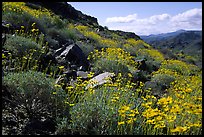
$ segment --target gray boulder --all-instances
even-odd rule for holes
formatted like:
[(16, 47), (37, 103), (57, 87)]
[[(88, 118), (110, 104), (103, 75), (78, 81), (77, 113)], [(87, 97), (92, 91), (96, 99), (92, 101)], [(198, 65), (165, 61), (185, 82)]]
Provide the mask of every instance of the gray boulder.
[(65, 44), (67, 45), (63, 45), (65, 46), (61, 48), (57, 50), (56, 49), (55, 56), (56, 59), (59, 63), (61, 60), (65, 60), (69, 62), (71, 63), (69, 64), (77, 65), (78, 67), (82, 66), (80, 70), (87, 71), (89, 67), (89, 63), (85, 56), (85, 55), (78, 45), (76, 44), (70, 44), (72, 45)]
[(81, 77), (83, 79), (87, 79), (88, 77), (88, 73), (83, 71), (77, 71), (77, 77)]
[(86, 88), (88, 89), (89, 88), (93, 88), (99, 85), (101, 85), (105, 83), (110, 82), (110, 78), (114, 77), (116, 75), (113, 73), (107, 72), (103, 72), (105, 73), (100, 74), (89, 80), (90, 85), (89, 83)]

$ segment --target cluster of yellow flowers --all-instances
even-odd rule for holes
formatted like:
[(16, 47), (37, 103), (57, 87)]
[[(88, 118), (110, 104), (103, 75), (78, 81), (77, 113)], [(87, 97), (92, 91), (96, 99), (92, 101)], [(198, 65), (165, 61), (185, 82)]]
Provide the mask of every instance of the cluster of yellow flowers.
[(164, 62), (164, 57), (162, 53), (155, 49), (139, 49), (139, 51), (138, 51), (140, 55), (144, 55), (155, 60), (156, 61), (160, 62), (160, 64), (163, 60)]
[(141, 48), (151, 48), (151, 46), (143, 41), (144, 40), (136, 40), (132, 38), (130, 38), (126, 40), (125, 44), (128, 45), (135, 46)]
[(132, 124), (135, 120), (136, 122), (136, 115), (140, 114), (139, 113), (137, 109), (131, 109), (129, 105), (125, 105), (121, 107), (121, 109), (120, 107), (118, 111), (119, 115), (119, 118), (118, 125), (121, 125), (127, 123), (128, 124)]
[(98, 42), (99, 42), (99, 44), (109, 47), (116, 47), (118, 45), (117, 41), (110, 39), (102, 37), (98, 34), (92, 30), (87, 26), (79, 25), (78, 24), (75, 28), (80, 31), (83, 35), (89, 38), (93, 39)]
[(2, 4), (3, 8), (3, 12), (8, 11), (12, 11), (21, 13), (24, 12), (30, 14), (35, 17), (38, 18), (39, 18), (39, 17), (44, 15), (48, 17), (52, 17), (54, 14), (48, 10), (44, 8), (41, 8), (37, 10), (38, 9), (32, 9), (27, 6), (26, 6), (25, 2), (3, 2)]
[(134, 67), (135, 68), (137, 67), (137, 63), (133, 60), (133, 56), (129, 55), (131, 54), (127, 52), (120, 48), (108, 48), (104, 49), (104, 47), (101, 51), (101, 53), (99, 50), (95, 50), (94, 53), (93, 55), (93, 53), (89, 55), (89, 59), (91, 59), (96, 60), (101, 58), (105, 58), (109, 60), (114, 60), (121, 63), (121, 64), (125, 64), (125, 65)]

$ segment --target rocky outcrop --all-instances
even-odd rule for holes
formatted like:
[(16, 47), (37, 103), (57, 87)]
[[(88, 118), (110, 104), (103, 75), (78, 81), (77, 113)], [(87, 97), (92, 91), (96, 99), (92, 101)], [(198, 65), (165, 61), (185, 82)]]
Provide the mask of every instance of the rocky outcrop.
[(51, 10), (56, 14), (62, 16), (62, 17), (67, 19), (71, 19), (75, 21), (80, 21), (78, 22), (86, 23), (92, 25), (98, 25), (98, 23), (97, 18), (93, 17), (92, 17), (88, 15), (83, 14), (82, 12), (77, 10), (69, 4), (67, 2), (27, 2), (28, 7), (29, 5), (29, 3), (31, 3), (43, 6), (44, 7)]
[(80, 70), (87, 71), (89, 68), (89, 63), (85, 56), (85, 55), (78, 45), (76, 44), (73, 44), (69, 45), (65, 45), (61, 48), (55, 51), (55, 57), (59, 64), (60, 63), (65, 62), (63, 63), (70, 62), (68, 63), (73, 64), (77, 65), (78, 69)]

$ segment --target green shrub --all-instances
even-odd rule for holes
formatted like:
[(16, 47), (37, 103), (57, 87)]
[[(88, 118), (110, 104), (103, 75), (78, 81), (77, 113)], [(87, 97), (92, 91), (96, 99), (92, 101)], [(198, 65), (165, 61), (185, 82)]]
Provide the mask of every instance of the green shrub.
[(25, 26), (25, 31), (29, 30), (29, 26), (30, 27), (32, 23), (36, 21), (34, 17), (31, 15), (27, 13), (23, 12), (24, 13), (9, 12), (7, 13), (3, 13), (2, 18), (2, 20), (4, 20), (10, 23), (12, 23), (10, 24), (17, 26), (20, 30), (20, 26)]
[[(10, 73), (4, 77), (3, 81), (3, 85), (7, 86), (12, 97), (11, 102), (16, 105), (10, 106), (12, 111), (9, 113), (14, 113), (14, 108), (17, 110), (21, 111), (22, 114), (23, 112), (24, 117), (21, 117), (15, 126), (19, 127), (18, 130), (22, 132), (18, 134), (36, 134), (40, 132), (36, 129), (35, 125), (33, 125), (29, 122), (33, 122), (40, 121), (40, 122), (47, 121), (53, 122), (55, 126), (57, 125), (56, 120), (60, 118), (62, 119), (64, 117), (68, 117), (69, 112), (68, 114), (69, 109), (67, 105), (66, 103), (65, 105), (65, 100), (67, 97), (65, 93), (58, 85), (56, 87), (54, 84), (54, 79), (46, 78), (45, 74), (39, 72), (29, 71), (28, 72), (14, 73)], [(13, 114), (17, 117), (21, 114)], [(39, 130), (43, 130), (43, 128), (46, 128), (41, 125), (43, 127)], [(27, 122), (22, 123), (25, 119), (26, 121)], [(3, 125), (5, 127), (9, 125)], [(53, 133), (55, 131), (52, 131), (52, 135)], [(13, 126), (15, 125), (11, 125), (9, 126)], [(47, 129), (50, 130), (52, 129)]]
[(168, 69), (178, 73), (182, 75), (194, 75), (199, 74), (200, 70), (199, 67), (198, 67), (195, 65), (189, 64), (185, 62), (178, 60), (164, 60), (166, 61), (162, 62), (161, 68)]
[(156, 82), (160, 85), (166, 85), (164, 86), (169, 87), (171, 82), (173, 82), (175, 79), (176, 78), (172, 76), (167, 74), (156, 74), (155, 76), (154, 74), (151, 80), (151, 81)]
[(176, 78), (175, 77), (168, 74), (155, 74), (157, 75), (153, 75), (153, 78), (152, 76), (151, 81), (146, 82), (145, 85), (145, 89), (150, 89), (152, 94), (155, 95), (160, 96), (160, 97), (164, 95), (166, 92), (165, 90), (169, 88), (171, 83), (172, 82), (176, 80)]
[(47, 32), (49, 36), (53, 39), (55, 39), (59, 38), (63, 40), (69, 39), (76, 40), (76, 36), (74, 30), (70, 29), (64, 29), (66, 28), (62, 29), (51, 28), (47, 30), (49, 31)]
[(35, 49), (36, 51), (40, 51), (39, 50), (41, 47), (42, 46), (38, 44), (31, 39), (20, 36), (17, 35), (13, 36), (9, 34), (7, 35), (7, 39), (5, 43), (4, 48), (10, 51), (15, 55), (17, 55), (21, 56), (25, 55), (29, 53), (31, 49)]
[[(101, 135), (134, 134), (139, 134), (142, 132), (140, 115), (136, 112), (141, 103), (138, 98), (137, 93), (129, 88), (120, 89), (119, 87), (114, 87), (104, 86), (97, 89), (94, 89), (94, 93), (87, 92), (82, 100), (70, 109), (71, 121), (70, 125), (64, 125), (66, 128), (63, 129), (71, 129), (72, 134), (89, 135)], [(132, 123), (133, 125), (128, 121), (133, 119), (134, 116), (138, 118), (136, 122)], [(124, 125), (118, 125), (118, 123), (123, 120), (128, 122)], [(136, 114), (132, 117), (129, 116), (130, 113), (134, 113)], [(123, 111), (122, 108), (130, 108)], [(122, 115), (120, 110), (122, 110)]]
[(125, 65), (119, 62), (114, 60), (109, 60), (104, 58), (100, 58), (102, 59), (99, 59), (95, 62), (93, 67), (93, 71), (98, 74), (100, 73), (107, 72), (112, 72), (116, 74), (121, 73), (125, 74), (124, 75), (130, 72), (128, 67)]

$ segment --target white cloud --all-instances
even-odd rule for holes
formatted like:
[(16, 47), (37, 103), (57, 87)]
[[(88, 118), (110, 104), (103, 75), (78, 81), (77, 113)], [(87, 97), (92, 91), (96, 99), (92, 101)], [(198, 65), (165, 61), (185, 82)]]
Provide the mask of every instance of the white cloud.
[(158, 21), (163, 21), (170, 18), (171, 16), (168, 14), (163, 14), (159, 15), (155, 15), (150, 17), (149, 19), (156, 23)]
[(179, 14), (171, 18), (171, 22), (174, 27), (178, 27), (178, 28), (180, 27), (191, 28), (195, 27), (193, 28), (198, 28), (202, 26), (202, 9), (195, 8)]
[[(175, 31), (179, 29), (193, 30), (198, 29), (202, 29), (202, 9), (200, 9), (194, 8), (196, 9), (191, 9), (182, 13), (173, 16), (171, 15), (166, 13), (158, 15), (154, 15), (146, 18), (138, 18), (137, 14), (129, 15), (125, 17), (117, 17), (107, 18), (106, 21), (107, 25), (109, 24), (108, 28), (110, 29), (127, 31), (130, 32), (134, 32), (139, 35), (145, 35), (163, 33)], [(124, 24), (113, 24), (115, 23), (126, 23)]]
[(118, 23), (116, 22), (121, 23), (126, 23), (131, 22), (135, 20), (136, 20), (137, 16), (137, 14), (132, 14), (134, 15), (129, 15), (125, 17), (111, 17), (106, 19), (106, 23)]

